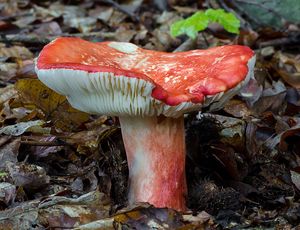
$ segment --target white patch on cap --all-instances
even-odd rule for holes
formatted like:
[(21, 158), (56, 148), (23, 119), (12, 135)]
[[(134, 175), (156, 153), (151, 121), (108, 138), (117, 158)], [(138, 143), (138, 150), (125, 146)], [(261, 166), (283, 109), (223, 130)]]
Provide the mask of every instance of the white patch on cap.
[(123, 42), (110, 42), (108, 45), (108, 46), (117, 50), (124, 53), (128, 54), (132, 54), (136, 52), (138, 48), (139, 47), (131, 43)]

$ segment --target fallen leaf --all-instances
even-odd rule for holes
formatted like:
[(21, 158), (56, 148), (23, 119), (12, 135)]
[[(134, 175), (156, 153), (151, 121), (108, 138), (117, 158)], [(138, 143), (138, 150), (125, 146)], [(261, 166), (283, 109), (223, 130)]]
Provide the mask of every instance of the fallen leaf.
[(5, 82), (9, 81), (12, 77), (16, 76), (16, 75), (18, 71), (18, 64), (14, 63), (0, 63), (0, 84), (2, 80), (4, 82)]
[(16, 138), (12, 139), (10, 137), (6, 136), (0, 136), (0, 170), (4, 170), (6, 166), (6, 162), (10, 162), (15, 163), (17, 162), (17, 157), (19, 152), (19, 148), (21, 143), (20, 138)]
[(16, 186), (6, 182), (1, 182), (0, 185), (0, 201), (4, 203), (8, 206), (9, 204), (13, 203), (16, 196)]
[[(12, 125), (6, 126), (0, 129), (0, 134), (12, 135), (13, 136), (18, 136), (22, 134), (27, 131), (31, 131), (35, 132), (37, 129), (34, 128), (39, 127), (44, 124), (45, 124), (45, 122), (41, 120), (34, 120), (36, 121), (21, 122), (14, 125)], [(38, 132), (40, 132), (39, 130)], [(30, 129), (32, 130), (29, 130)]]
[(89, 11), (89, 16), (99, 19), (106, 23), (107, 23), (112, 15), (113, 11), (114, 11), (112, 7), (102, 6), (96, 6), (95, 8)]
[(300, 192), (300, 174), (296, 172), (291, 170), (290, 172), (291, 174), (291, 179), (293, 183)]
[(235, 99), (231, 99), (233, 100), (230, 100), (225, 104), (224, 111), (234, 116), (234, 117), (241, 118), (246, 118), (253, 114), (252, 113), (251, 109), (249, 108), (248, 107), (243, 101)]
[(0, 109), (2, 105), (5, 101), (6, 101), (10, 99), (17, 94), (17, 92), (14, 87), (14, 85), (10, 84), (3, 88), (0, 88)]
[(26, 47), (22, 46), (13, 46), (8, 48), (4, 46), (5, 47), (1, 46), (1, 42), (0, 45), (0, 57), (11, 58), (18, 58), (23, 60), (33, 58), (33, 55)]
[(46, 36), (44, 37), (51, 35), (61, 35), (62, 33), (62, 31), (59, 24), (57, 22), (53, 21), (52, 22), (44, 23), (39, 26), (40, 27), (35, 30), (34, 29), (34, 33), (39, 34), (39, 36)]
[(285, 54), (282, 52), (278, 51), (275, 56), (275, 59), (279, 60), (277, 66), (274, 67), (277, 72), (283, 79), (285, 81), (292, 86), (296, 88), (300, 88), (300, 61), (296, 56), (289, 54)]
[(52, 196), (42, 201), (39, 205), (39, 219), (42, 224), (51, 228), (55, 228), (58, 226), (62, 228), (73, 228), (78, 226), (84, 224), (94, 221), (98, 219), (102, 219), (108, 217), (110, 208), (110, 201), (106, 195), (96, 190), (83, 195), (77, 198), (70, 198), (59, 196)]
[(78, 29), (81, 33), (87, 33), (91, 31), (96, 27), (96, 23), (97, 19), (90, 17), (73, 17), (75, 18), (71, 18), (65, 19), (64, 23), (70, 27)]
[(15, 86), (20, 94), (21, 99), (22, 103), (26, 104), (30, 104), (42, 110), (45, 114), (47, 119), (52, 120), (57, 128), (64, 130), (72, 130), (76, 129), (84, 122), (88, 121), (89, 117), (88, 113), (81, 112), (71, 107), (64, 96), (58, 94), (44, 85), (39, 80), (35, 79), (22, 79), (17, 82)]
[[(54, 153), (55, 153), (62, 150), (63, 148), (63, 146), (58, 146), (60, 145), (54, 146), (43, 146), (41, 143), (41, 145), (34, 148), (32, 155), (33, 155), (38, 158), (47, 157), (49, 154)], [(56, 138), (55, 136), (49, 136), (45, 137), (42, 137), (38, 140), (36, 140), (36, 143), (43, 142), (47, 143), (49, 142), (53, 142), (57, 139)]]
[(29, 190), (33, 190), (47, 186), (49, 184), (50, 178), (46, 173), (45, 169), (39, 166), (35, 165), (29, 164), (22, 162), (15, 163), (7, 162), (6, 167), (9, 173), (9, 176), (12, 178), (13, 184), (17, 186), (21, 186)]

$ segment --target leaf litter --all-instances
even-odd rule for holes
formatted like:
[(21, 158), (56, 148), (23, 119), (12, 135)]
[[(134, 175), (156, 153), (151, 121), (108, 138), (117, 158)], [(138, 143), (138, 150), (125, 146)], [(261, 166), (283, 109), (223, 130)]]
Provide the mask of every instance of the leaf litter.
[[(139, 0), (117, 1), (12, 1), (6, 0), (0, 3), (0, 210), (0, 229), (47, 229), (223, 229), (298, 229), (300, 222), (300, 151), (299, 140), (300, 136), (299, 45), (299, 25), (291, 23), (282, 26), (281, 30), (259, 24), (237, 4), (244, 1), (195, 1), (143, 1)], [(139, 204), (133, 207), (128, 206), (126, 197), (128, 172), (125, 154), (117, 119), (111, 117), (90, 115), (73, 109), (64, 97), (53, 92), (38, 81), (34, 72), (34, 59), (43, 46), (58, 36), (76, 36), (92, 41), (114, 40), (132, 42), (144, 48), (166, 51), (183, 50), (226, 44), (243, 44), (255, 49), (257, 57), (255, 76), (241, 93), (228, 102), (224, 109), (213, 114), (189, 114), (186, 118), (188, 205), (190, 211), (185, 212), (156, 208), (146, 204)], [(169, 35), (170, 26), (177, 21), (209, 8), (223, 8), (235, 13), (242, 22), (239, 36), (229, 34), (217, 26), (211, 25), (192, 40), (183, 35), (176, 38)]]

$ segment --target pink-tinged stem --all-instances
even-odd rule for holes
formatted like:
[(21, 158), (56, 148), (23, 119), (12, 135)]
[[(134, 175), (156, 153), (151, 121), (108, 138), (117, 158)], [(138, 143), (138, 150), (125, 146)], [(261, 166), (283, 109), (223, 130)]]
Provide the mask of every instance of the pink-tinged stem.
[(124, 143), (126, 151), (129, 169), (129, 201), (131, 204), (137, 202), (147, 202), (157, 207), (166, 207), (178, 210), (185, 210), (185, 196), (187, 190), (185, 176), (185, 150), (184, 127), (183, 117), (178, 118), (156, 117), (120, 117), (121, 128)]

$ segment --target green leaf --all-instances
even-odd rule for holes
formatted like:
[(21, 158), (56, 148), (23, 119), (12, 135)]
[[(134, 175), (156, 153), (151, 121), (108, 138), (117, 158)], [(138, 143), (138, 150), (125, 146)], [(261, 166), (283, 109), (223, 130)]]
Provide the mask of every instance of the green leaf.
[(199, 31), (202, 31), (206, 29), (208, 25), (209, 21), (208, 17), (202, 12), (196, 12), (196, 13), (192, 15), (192, 16), (186, 19), (184, 25), (186, 34), (193, 39), (195, 39)]
[(225, 12), (223, 9), (219, 9), (215, 10), (213, 9), (209, 9), (205, 11), (205, 13), (208, 17), (211, 22), (215, 22), (218, 23), (223, 26), (225, 30), (229, 32), (238, 34), (239, 33), (240, 23), (239, 18), (238, 20), (234, 14)]
[(172, 24), (170, 30), (171, 36), (175, 37), (185, 33), (184, 28), (184, 26), (185, 20), (182, 20), (178, 21)]
[(209, 18), (211, 22), (215, 22), (218, 23), (218, 20), (220, 16), (220, 14), (223, 14), (224, 12), (224, 10), (222, 9), (207, 9), (205, 12), (205, 16), (206, 14)]
[(197, 12), (191, 16), (183, 20), (178, 21), (172, 24), (170, 30), (171, 36), (175, 37), (180, 35), (185, 34), (194, 40), (197, 36), (198, 32), (206, 29), (209, 23), (213, 22), (214, 23), (218, 23), (223, 26), (225, 30), (229, 32), (239, 34), (240, 21), (236, 18), (234, 14), (225, 12), (223, 9), (209, 9), (204, 12), (202, 11)]
[(198, 32), (203, 30), (207, 28), (209, 21), (207, 16), (202, 12), (197, 12), (187, 19), (178, 21), (171, 25), (171, 35), (174, 37), (179, 36), (177, 35), (185, 34), (193, 39), (195, 39), (197, 35)]

